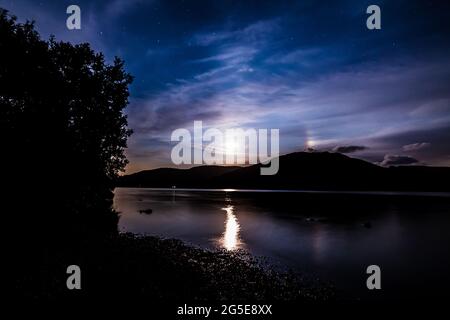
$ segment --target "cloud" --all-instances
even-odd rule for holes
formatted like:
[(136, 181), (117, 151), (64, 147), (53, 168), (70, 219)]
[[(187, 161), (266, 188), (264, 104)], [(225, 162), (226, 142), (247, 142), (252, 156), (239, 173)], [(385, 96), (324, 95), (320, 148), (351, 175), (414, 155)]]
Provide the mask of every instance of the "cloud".
[(387, 155), (389, 154), (385, 155), (384, 159), (381, 163), (382, 166), (409, 165), (415, 164), (419, 163), (419, 161), (413, 157), (401, 155)]
[(402, 147), (403, 151), (407, 151), (405, 152), (412, 151), (416, 151), (427, 147), (430, 146), (430, 143), (426, 142), (422, 142), (420, 143), (416, 143), (405, 145)]
[(333, 151), (339, 153), (351, 153), (368, 149), (368, 148), (364, 146), (360, 146), (351, 145), (347, 146), (337, 146), (333, 148)]
[[(175, 83), (147, 99), (132, 103), (129, 116), (130, 126), (136, 131), (132, 139), (139, 139), (151, 136), (167, 141), (171, 130), (181, 127), (190, 128), (194, 120), (203, 120), (206, 126), (227, 127), (279, 128), (282, 135), (280, 146), (282, 152), (288, 153), (302, 149), (306, 140), (315, 141), (318, 147), (325, 146), (326, 140), (332, 146), (337, 146), (333, 151), (343, 153), (361, 152), (361, 157), (365, 157), (369, 145), (371, 161), (380, 161), (388, 165), (401, 159), (383, 159), (384, 154), (394, 154), (409, 142), (424, 140), (433, 145), (433, 154), (421, 154), (426, 145), (421, 145), (419, 157), (428, 163), (437, 164), (442, 152), (448, 153), (448, 144), (443, 144), (449, 131), (447, 126), (431, 137), (429, 131), (439, 127), (446, 115), (434, 114), (425, 117), (404, 116), (428, 98), (426, 91), (411, 97), (410, 88), (418, 86), (414, 79), (426, 79), (433, 75), (440, 79), (444, 78), (437, 67), (413, 64), (401, 68), (386, 66), (373, 69), (343, 72), (326, 75), (309, 82), (300, 81), (288, 74), (283, 76), (267, 75), (264, 66), (256, 68), (251, 67), (253, 72), (238, 72), (249, 64), (253, 51), (243, 50), (244, 46), (236, 46), (246, 59), (230, 54), (230, 47), (213, 56), (221, 61), (221, 65)], [(356, 145), (346, 145), (344, 141), (358, 141)], [(418, 122), (423, 130), (419, 133), (415, 132)], [(437, 94), (445, 94), (437, 85)], [(406, 159), (407, 164), (413, 163), (411, 159)]]
[[(419, 128), (410, 130), (410, 129), (402, 131), (390, 133), (366, 140), (361, 143), (371, 146), (371, 150), (375, 150), (382, 153), (381, 160), (385, 154), (394, 154), (401, 150), (403, 151), (403, 147), (410, 145), (412, 141), (418, 141), (417, 145), (421, 147), (413, 151), (405, 151), (408, 152), (414, 152), (414, 157), (420, 158), (423, 161), (429, 165), (438, 166), (450, 166), (450, 159), (446, 156), (450, 154), (450, 122), (446, 124)], [(418, 145), (421, 143), (426, 143), (429, 145)], [(412, 145), (416, 145), (414, 142)]]
[(232, 67), (238, 66), (245, 63), (250, 62), (258, 51), (257, 49), (250, 46), (246, 46), (242, 45), (243, 46), (235, 46), (228, 48), (224, 49), (218, 54), (193, 61), (195, 63), (216, 62)]
[(264, 61), (270, 64), (299, 64), (305, 66), (309, 65), (313, 63), (317, 63), (317, 57), (325, 52), (325, 50), (318, 48), (303, 48), (299, 49), (285, 53), (286, 52), (274, 54)]
[(194, 34), (189, 40), (197, 45), (202, 46), (220, 45), (232, 43), (265, 43), (273, 36), (275, 32), (280, 30), (278, 19), (274, 19), (270, 20), (264, 20), (258, 21), (240, 29), (230, 30), (226, 30), (211, 32)]

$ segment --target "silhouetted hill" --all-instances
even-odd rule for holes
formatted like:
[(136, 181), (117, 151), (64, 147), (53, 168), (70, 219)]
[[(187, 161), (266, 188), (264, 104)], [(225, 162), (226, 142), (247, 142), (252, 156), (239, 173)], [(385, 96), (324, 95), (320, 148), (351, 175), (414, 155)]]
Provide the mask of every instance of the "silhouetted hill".
[(169, 188), (173, 186), (189, 188), (187, 187), (204, 187), (213, 180), (212, 179), (238, 169), (241, 167), (221, 166), (199, 166), (188, 169), (166, 168), (162, 168), (151, 170), (145, 170), (129, 175), (124, 176), (119, 179), (119, 186), (142, 187), (156, 187)]
[(261, 164), (243, 167), (202, 166), (185, 170), (181, 169), (160, 169), (143, 171), (120, 178), (118, 185), (134, 187), (170, 187), (174, 185), (178, 187), (272, 189), (338, 190), (371, 191), (450, 191), (450, 168), (415, 166), (385, 168), (359, 159), (351, 158), (342, 154), (325, 152), (299, 152), (280, 156), (279, 172), (275, 175), (260, 175)]

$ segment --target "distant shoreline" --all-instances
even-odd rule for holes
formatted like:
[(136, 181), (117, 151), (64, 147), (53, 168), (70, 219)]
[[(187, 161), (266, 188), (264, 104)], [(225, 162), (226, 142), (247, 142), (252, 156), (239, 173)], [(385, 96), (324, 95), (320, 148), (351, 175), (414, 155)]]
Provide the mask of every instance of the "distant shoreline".
[(450, 192), (450, 167), (402, 166), (392, 167), (382, 167), (366, 161), (350, 157), (337, 153), (323, 152), (319, 153), (298, 152), (279, 156), (280, 169), (276, 175), (260, 175), (260, 164), (244, 167), (199, 166), (188, 169), (166, 168), (142, 171), (132, 174), (119, 177), (115, 182), (116, 187), (129, 187), (176, 188), (219, 190), (228, 189), (251, 190), (269, 190), (273, 192), (292, 192), (309, 193), (366, 195), (425, 196), (433, 195), (447, 197)]
[(450, 192), (431, 192), (424, 191), (420, 192), (408, 191), (351, 191), (329, 190), (307, 190), (285, 189), (255, 189), (221, 188), (166, 188), (144, 187), (127, 187), (119, 186), (115, 188), (140, 189), (146, 189), (156, 191), (178, 191), (201, 192), (209, 192), (254, 193), (291, 193), (314, 194), (337, 195), (341, 194), (344, 195), (356, 195), (379, 196), (408, 196), (431, 197), (437, 197), (450, 198)]

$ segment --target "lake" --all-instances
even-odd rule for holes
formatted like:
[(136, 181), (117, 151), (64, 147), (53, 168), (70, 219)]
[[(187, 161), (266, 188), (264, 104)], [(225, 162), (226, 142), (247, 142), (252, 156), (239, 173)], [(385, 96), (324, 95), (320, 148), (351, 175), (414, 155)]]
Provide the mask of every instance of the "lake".
[[(342, 299), (406, 299), (438, 296), (448, 289), (450, 264), (450, 194), (392, 193), (311, 192), (239, 190), (206, 190), (131, 188), (115, 188), (114, 208), (120, 212), (119, 231), (181, 239), (190, 244), (208, 249), (245, 250), (256, 256), (262, 257), (276, 268), (288, 269), (333, 283)], [(366, 267), (374, 264), (381, 268), (381, 290), (368, 290), (366, 286)], [(150, 208), (152, 213), (143, 213)]]

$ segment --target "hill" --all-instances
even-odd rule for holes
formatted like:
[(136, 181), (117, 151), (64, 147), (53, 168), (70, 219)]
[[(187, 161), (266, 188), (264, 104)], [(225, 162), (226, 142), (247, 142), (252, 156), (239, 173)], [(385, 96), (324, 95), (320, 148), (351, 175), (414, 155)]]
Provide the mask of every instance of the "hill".
[(188, 169), (166, 168), (160, 168), (152, 170), (146, 170), (120, 177), (118, 181), (118, 186), (135, 187), (149, 187), (170, 188), (173, 186), (189, 188), (198, 187), (204, 187), (214, 179), (222, 175), (226, 174), (241, 167), (209, 166), (199, 166)]
[(121, 177), (118, 182), (118, 186), (135, 187), (159, 187), (163, 188), (175, 186), (183, 188), (235, 188), (258, 189), (289, 189), (322, 190), (382, 191), (450, 191), (450, 168), (418, 166), (398, 167), (385, 168), (359, 159), (351, 158), (343, 154), (326, 152), (297, 152), (281, 156), (278, 174), (271, 176), (260, 175), (261, 164), (243, 167), (203, 166), (186, 169), (163, 168), (159, 169), (142, 171), (134, 174)]

